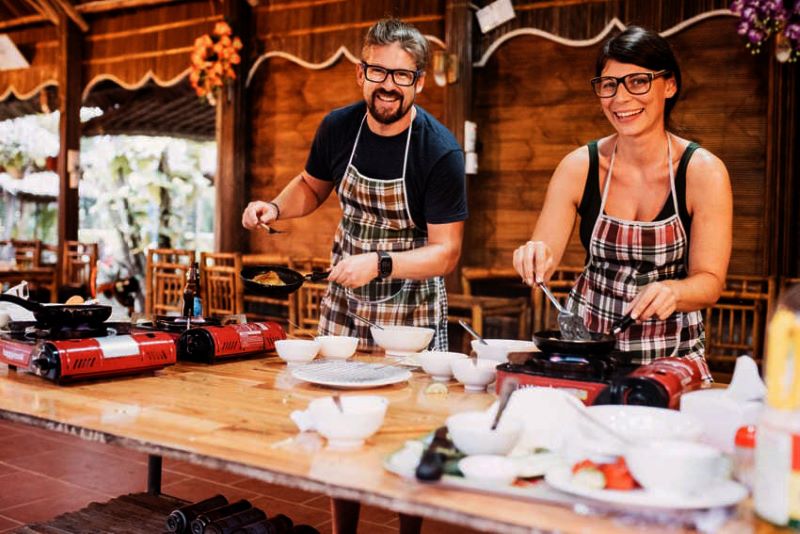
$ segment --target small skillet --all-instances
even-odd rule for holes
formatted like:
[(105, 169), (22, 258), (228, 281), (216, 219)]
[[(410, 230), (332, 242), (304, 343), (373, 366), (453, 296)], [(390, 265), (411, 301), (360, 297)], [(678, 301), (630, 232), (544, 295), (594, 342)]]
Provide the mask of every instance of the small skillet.
[(42, 326), (73, 327), (82, 325), (91, 326), (98, 326), (109, 318), (112, 312), (111, 306), (103, 305), (87, 305), (81, 304), (77, 305), (43, 304), (7, 294), (0, 294), (0, 300), (18, 305), (32, 312), (37, 322)]
[(616, 335), (625, 330), (636, 321), (627, 315), (614, 323), (609, 334), (590, 332), (591, 340), (572, 340), (562, 339), (560, 330), (545, 330), (534, 333), (532, 337), (534, 342), (542, 352), (586, 356), (605, 356), (613, 350), (616, 342)]
[[(248, 293), (261, 295), (271, 297), (284, 297), (298, 290), (306, 281), (315, 282), (319, 282), (327, 279), (331, 271), (321, 272), (313, 272), (308, 274), (304, 274), (284, 266), (276, 265), (255, 265), (245, 267), (241, 270), (240, 276)], [(260, 283), (254, 280), (255, 276), (270, 271), (275, 272), (285, 285), (272, 285)]]

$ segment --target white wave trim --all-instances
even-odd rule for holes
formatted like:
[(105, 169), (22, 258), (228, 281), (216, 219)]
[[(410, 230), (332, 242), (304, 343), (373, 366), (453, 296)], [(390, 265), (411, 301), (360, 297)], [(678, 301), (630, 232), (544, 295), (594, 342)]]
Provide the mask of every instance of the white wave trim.
[[(493, 42), (478, 61), (473, 63), (473, 67), (484, 67), (495, 51), (504, 43), (513, 38), (524, 35), (532, 35), (544, 38), (566, 46), (575, 47), (584, 47), (596, 45), (605, 39), (608, 34), (616, 28), (623, 31), (628, 27), (616, 17), (610, 21), (598, 35), (590, 39), (582, 40), (567, 39), (545, 31), (534, 28), (522, 28), (506, 33)], [(710, 18), (721, 16), (738, 16), (728, 9), (718, 9), (699, 14), (659, 33), (663, 37), (669, 37), (690, 26)]]
[(6, 99), (12, 94), (19, 100), (28, 100), (39, 92), (44, 88), (50, 86), (58, 87), (58, 80), (54, 79), (50, 79), (43, 82), (27, 93), (21, 93), (12, 85), (7, 88), (0, 96), (0, 103)]
[(102, 81), (109, 80), (113, 81), (122, 87), (128, 90), (135, 90), (142, 87), (151, 80), (161, 87), (168, 87), (177, 84), (190, 73), (191, 68), (187, 67), (186, 69), (173, 78), (165, 80), (157, 76), (152, 70), (148, 70), (143, 77), (136, 82), (130, 83), (124, 81), (115, 75), (107, 74), (101, 74), (96, 76), (87, 84), (82, 93), (82, 98), (85, 99), (93, 87)]
[[(275, 57), (286, 59), (304, 68), (312, 70), (320, 70), (328, 68), (337, 62), (343, 56), (354, 64), (358, 64), (361, 60), (346, 47), (342, 44), (337, 51), (326, 60), (319, 63), (315, 63), (304, 60), (296, 55), (281, 51), (270, 51), (259, 56), (250, 69), (246, 81), (246, 86), (250, 85), (251, 81), (261, 64), (268, 59)], [(441, 39), (432, 35), (425, 35), (428, 41), (437, 45), (442, 48), (447, 48)]]

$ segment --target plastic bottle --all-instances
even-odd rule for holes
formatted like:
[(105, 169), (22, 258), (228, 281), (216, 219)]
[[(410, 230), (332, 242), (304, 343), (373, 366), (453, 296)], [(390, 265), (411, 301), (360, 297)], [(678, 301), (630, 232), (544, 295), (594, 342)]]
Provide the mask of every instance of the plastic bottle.
[(735, 478), (751, 490), (753, 486), (753, 481), (755, 474), (755, 455), (756, 427), (752, 425), (747, 425), (739, 428), (736, 433), (734, 443), (733, 469)]
[(187, 280), (183, 290), (183, 294), (182, 317), (195, 317), (195, 299), (199, 294), (199, 270), (198, 263), (194, 262), (187, 274)]

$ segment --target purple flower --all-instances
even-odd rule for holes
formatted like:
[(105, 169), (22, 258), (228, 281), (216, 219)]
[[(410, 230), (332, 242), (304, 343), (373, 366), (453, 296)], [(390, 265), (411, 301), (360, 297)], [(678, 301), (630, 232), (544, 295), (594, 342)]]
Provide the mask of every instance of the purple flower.
[(795, 41), (800, 41), (800, 22), (796, 23), (789, 24), (785, 27), (784, 34), (788, 39)]

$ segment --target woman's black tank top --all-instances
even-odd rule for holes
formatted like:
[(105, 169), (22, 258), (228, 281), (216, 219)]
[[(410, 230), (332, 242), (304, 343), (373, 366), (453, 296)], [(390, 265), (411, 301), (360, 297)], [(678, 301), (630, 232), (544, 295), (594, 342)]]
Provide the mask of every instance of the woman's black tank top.
[[(599, 159), (597, 141), (588, 142), (590, 165), (584, 190), (578, 212), (581, 218), (579, 229), (581, 241), (587, 253), (587, 262), (592, 231), (599, 213), (602, 197), (599, 178)], [(681, 158), (675, 177), (675, 190), (679, 212), (679, 216), (687, 235), (687, 246), (691, 233), (691, 217), (686, 207), (686, 170), (692, 155), (700, 146), (692, 141), (686, 148)], [(674, 213), (674, 204), (672, 198), (672, 190), (660, 212), (653, 221), (659, 221), (671, 217)]]

